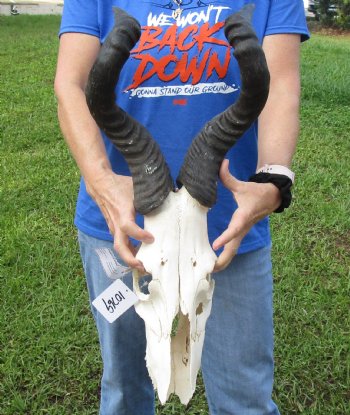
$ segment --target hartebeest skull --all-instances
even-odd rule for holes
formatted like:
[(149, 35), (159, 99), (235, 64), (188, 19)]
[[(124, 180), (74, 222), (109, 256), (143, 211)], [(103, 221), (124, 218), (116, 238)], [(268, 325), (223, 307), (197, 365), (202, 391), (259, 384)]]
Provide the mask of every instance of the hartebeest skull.
[[(158, 146), (145, 128), (116, 105), (115, 88), (122, 68), (141, 34), (139, 22), (121, 10), (115, 7), (115, 25), (103, 45), (90, 74), (86, 91), (87, 102), (92, 115), (99, 126), (124, 156), (129, 166), (133, 180), (135, 209), (146, 217), (144, 227), (156, 237), (154, 243), (142, 245), (137, 255), (152, 278), (146, 295), (139, 289), (139, 273), (134, 270), (134, 289), (139, 298), (136, 311), (145, 321), (147, 341), (146, 361), (150, 376), (163, 404), (171, 392), (177, 393), (182, 403), (187, 403), (193, 394), (200, 365), (206, 322), (210, 313), (214, 284), (210, 276), (215, 264), (216, 256), (209, 244), (207, 233), (207, 210), (216, 203), (216, 187), (220, 165), (226, 153), (257, 118), (264, 106), (268, 95), (269, 75), (264, 54), (250, 23), (253, 6), (249, 4), (239, 12), (230, 16), (225, 23), (225, 34), (239, 64), (241, 75), (241, 92), (237, 101), (223, 112), (208, 122), (191, 144), (176, 182), (180, 190), (175, 191), (170, 173)], [(177, 333), (172, 337), (173, 323), (176, 316), (178, 320)]]

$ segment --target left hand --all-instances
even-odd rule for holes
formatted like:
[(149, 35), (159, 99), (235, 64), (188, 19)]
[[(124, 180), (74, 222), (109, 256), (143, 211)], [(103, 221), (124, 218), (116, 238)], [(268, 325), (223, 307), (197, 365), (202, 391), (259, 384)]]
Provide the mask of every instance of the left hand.
[(271, 183), (263, 183), (247, 182), (241, 181), (232, 176), (229, 171), (229, 161), (225, 159), (221, 166), (219, 176), (224, 186), (231, 191), (238, 206), (233, 215), (227, 229), (214, 241), (213, 246), (214, 251), (224, 246), (224, 248), (217, 260), (213, 271), (216, 272), (224, 269), (228, 266), (235, 255), (243, 238), (249, 231), (254, 224), (270, 214), (280, 206), (281, 198), (279, 189)]

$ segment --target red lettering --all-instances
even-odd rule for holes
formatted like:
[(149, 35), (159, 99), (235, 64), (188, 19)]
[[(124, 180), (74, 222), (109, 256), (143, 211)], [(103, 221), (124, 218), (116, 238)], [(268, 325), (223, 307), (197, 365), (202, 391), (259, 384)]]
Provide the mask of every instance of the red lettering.
[[(177, 24), (171, 25), (164, 33), (162, 27), (144, 26), (139, 42), (135, 49), (131, 52), (133, 57), (140, 62), (136, 70), (131, 84), (126, 90), (135, 89), (155, 75), (163, 82), (168, 82), (173, 80), (178, 77), (184, 83), (191, 81), (192, 85), (199, 83), (205, 76), (208, 80), (215, 72), (221, 80), (227, 73), (231, 57), (231, 51), (228, 44), (225, 40), (215, 38), (213, 35), (223, 28), (225, 22), (220, 22), (210, 27), (208, 23), (203, 24), (200, 28), (196, 25), (187, 26), (177, 34)], [(213, 48), (207, 46), (203, 54), (201, 53), (206, 44), (213, 44), (225, 47), (226, 51), (224, 61), (220, 62), (219, 54), (211, 49)], [(156, 47), (160, 50), (169, 47), (169, 54), (157, 59), (150, 54), (144, 52)], [(190, 60), (188, 51), (197, 46), (198, 52)], [(175, 50), (181, 52), (179, 58), (174, 54)]]
[(153, 66), (146, 72), (147, 65), (151, 64), (152, 65), (156, 64), (157, 60), (152, 57), (152, 55), (148, 54), (139, 54), (132, 57), (141, 61), (134, 75), (132, 84), (126, 88), (127, 90), (136, 88), (156, 73), (156, 71)]
[(144, 26), (143, 28), (142, 26), (142, 31), (140, 39), (138, 44), (136, 48), (131, 51), (132, 54), (139, 53), (153, 48), (159, 46), (160, 42), (157, 38), (162, 32), (162, 27)]
[(198, 32), (198, 26), (194, 25), (193, 26), (189, 26), (187, 27), (179, 34), (178, 39), (178, 49), (181, 51), (187, 51), (191, 49), (191, 48), (195, 46), (195, 41), (193, 40), (187, 44), (185, 45), (184, 43), (190, 35), (190, 34), (194, 34)]
[(174, 53), (177, 42), (176, 35), (177, 29), (177, 25), (175, 24), (168, 28), (159, 44), (159, 51), (165, 47), (168, 46), (170, 49), (171, 53)]
[(177, 65), (175, 67), (173, 72), (169, 74), (166, 74), (166, 69), (170, 62), (177, 62), (177, 57), (174, 55), (169, 55), (162, 58), (157, 62), (156, 69), (160, 80), (164, 82), (168, 82), (174, 79), (178, 76)]
[(221, 79), (225, 77), (227, 73), (231, 57), (231, 51), (229, 47), (228, 47), (226, 51), (224, 63), (222, 65), (219, 59), (218, 54), (215, 52), (211, 55), (208, 63), (207, 74), (207, 79), (213, 74), (214, 70), (215, 70), (219, 77), (219, 79)]
[(207, 22), (200, 27), (199, 34), (194, 36), (194, 40), (195, 38), (197, 40), (197, 44), (199, 51), (202, 51), (205, 42), (206, 43), (215, 44), (225, 46), (229, 45), (226, 41), (211, 37), (214, 33), (218, 32), (224, 25), (224, 22), (221, 22), (217, 23), (211, 27), (209, 27), (209, 23)]
[(174, 99), (173, 101), (173, 105), (178, 105), (183, 106), (187, 105), (187, 99)]
[(164, 82), (168, 82), (174, 79), (178, 76), (178, 69), (176, 64), (172, 73), (166, 74), (167, 66), (172, 62), (177, 62), (177, 58), (175, 55), (171, 55), (165, 56), (157, 60), (149, 54), (142, 54), (133, 56), (135, 59), (139, 59), (141, 62), (138, 67), (135, 73), (132, 84), (125, 89), (127, 90), (136, 88), (154, 75), (157, 74), (160, 80)]
[(208, 49), (205, 53), (203, 57), (200, 58), (200, 62), (198, 64), (198, 56), (193, 57), (189, 63), (188, 60), (188, 53), (186, 52), (184, 53), (178, 63), (178, 67), (180, 76), (180, 80), (185, 83), (187, 82), (192, 75), (192, 85), (196, 84), (200, 81), (205, 69), (211, 50), (212, 49)]

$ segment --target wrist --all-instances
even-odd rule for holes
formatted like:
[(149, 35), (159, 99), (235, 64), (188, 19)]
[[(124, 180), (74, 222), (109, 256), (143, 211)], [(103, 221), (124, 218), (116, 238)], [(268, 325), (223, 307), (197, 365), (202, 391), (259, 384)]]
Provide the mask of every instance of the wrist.
[(272, 164), (274, 165), (265, 164), (265, 165), (257, 169), (256, 173), (263, 173), (276, 174), (286, 176), (291, 180), (292, 184), (294, 184), (295, 176), (294, 172), (293, 172), (287, 167), (282, 165), (278, 165)]
[(95, 160), (92, 164), (86, 162), (84, 166), (79, 166), (80, 168), (81, 174), (86, 182), (102, 181), (113, 174), (113, 171), (108, 159), (102, 159), (100, 160)]
[[(274, 185), (278, 189), (280, 193), (280, 204), (274, 212), (276, 213), (280, 213), (284, 211), (284, 209), (289, 207), (292, 199), (291, 186), (292, 188), (293, 183), (292, 179), (288, 176), (283, 174), (272, 173), (268, 173), (263, 171), (259, 171), (259, 172), (250, 177), (248, 181), (259, 183), (270, 183)], [(294, 180), (294, 173), (293, 178)]]
[(114, 173), (111, 168), (108, 164), (101, 163), (100, 165), (95, 165), (93, 168), (89, 167), (81, 171), (88, 193), (91, 195), (95, 193), (100, 189), (102, 190), (107, 184), (113, 180)]

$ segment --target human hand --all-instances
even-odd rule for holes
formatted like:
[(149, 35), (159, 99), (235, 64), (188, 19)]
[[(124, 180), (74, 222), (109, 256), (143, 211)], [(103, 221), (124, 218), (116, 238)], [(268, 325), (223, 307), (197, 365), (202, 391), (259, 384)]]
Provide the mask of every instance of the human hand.
[(228, 168), (230, 162), (225, 159), (221, 166), (219, 176), (224, 186), (231, 191), (238, 206), (232, 217), (227, 229), (214, 241), (213, 246), (214, 250), (225, 247), (215, 263), (214, 272), (222, 270), (228, 266), (235, 255), (243, 238), (249, 231), (253, 225), (263, 218), (270, 214), (279, 207), (281, 200), (279, 189), (271, 183), (260, 183), (240, 181), (231, 175)]
[(137, 240), (147, 243), (152, 243), (154, 240), (152, 234), (139, 227), (135, 222), (135, 210), (133, 204), (133, 185), (131, 177), (118, 175), (111, 170), (98, 177), (94, 177), (94, 179), (89, 181), (85, 179), (87, 190), (91, 197), (96, 201), (102, 212), (111, 233), (114, 237), (114, 248), (120, 256), (130, 267), (135, 268), (142, 272), (145, 272), (142, 262), (135, 258), (136, 249), (129, 240), (129, 236)]

